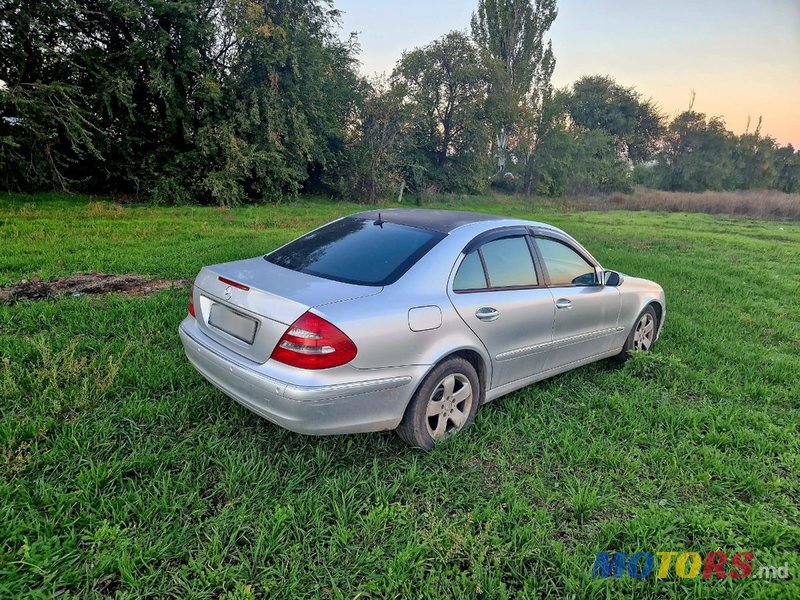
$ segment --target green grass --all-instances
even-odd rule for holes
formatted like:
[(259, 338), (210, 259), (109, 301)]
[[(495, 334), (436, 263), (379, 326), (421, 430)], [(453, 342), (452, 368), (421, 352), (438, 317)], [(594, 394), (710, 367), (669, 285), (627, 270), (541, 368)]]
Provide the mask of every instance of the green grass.
[[(633, 359), (623, 369), (600, 362), (525, 389), (480, 409), (474, 427), (426, 455), (406, 448), (391, 433), (315, 438), (289, 433), (247, 412), (201, 379), (184, 359), (176, 331), (187, 304), (186, 290), (166, 290), (147, 297), (80, 297), (0, 307), (0, 596), (249, 597), (532, 597), (536, 596), (767, 597), (800, 595), (800, 301), (800, 224), (693, 215), (638, 212), (563, 212), (557, 207), (511, 199), (466, 199), (451, 205), (543, 220), (562, 227), (582, 241), (606, 266), (661, 282), (669, 299), (666, 330), (653, 355)], [(0, 198), (0, 286), (39, 274), (45, 279), (90, 270), (190, 279), (202, 265), (258, 255), (331, 218), (357, 210), (357, 205), (316, 200), (241, 209), (120, 207), (91, 198), (52, 196)], [(594, 555), (598, 551), (754, 551), (756, 566), (789, 563), (791, 581), (677, 579), (591, 580)]]

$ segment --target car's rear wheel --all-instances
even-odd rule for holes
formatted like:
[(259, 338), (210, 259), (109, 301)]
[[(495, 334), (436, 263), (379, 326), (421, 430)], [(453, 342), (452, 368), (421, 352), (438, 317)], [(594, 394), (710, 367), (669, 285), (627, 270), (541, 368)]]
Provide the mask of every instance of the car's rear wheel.
[(481, 394), (479, 378), (472, 364), (462, 358), (454, 357), (440, 364), (432, 370), (422, 383), (407, 407), (404, 417), (396, 431), (407, 444), (426, 450), (432, 449), (436, 443), (469, 426), (473, 420)]
[(621, 353), (615, 357), (618, 362), (624, 362), (629, 356), (631, 352), (649, 352), (655, 343), (658, 325), (657, 316), (653, 307), (648, 305), (639, 315), (628, 337)]

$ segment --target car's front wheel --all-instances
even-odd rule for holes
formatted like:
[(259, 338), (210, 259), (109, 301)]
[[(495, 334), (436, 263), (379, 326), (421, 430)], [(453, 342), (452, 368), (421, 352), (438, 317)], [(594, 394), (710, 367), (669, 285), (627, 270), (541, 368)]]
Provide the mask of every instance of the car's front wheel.
[(631, 352), (649, 352), (652, 348), (656, 339), (658, 323), (656, 313), (653, 307), (648, 305), (639, 315), (628, 337), (621, 353), (615, 358), (619, 362), (624, 362), (628, 357)]
[(472, 364), (462, 358), (454, 357), (440, 364), (432, 370), (422, 383), (407, 407), (404, 417), (396, 431), (407, 444), (426, 450), (432, 449), (434, 445), (456, 432), (468, 427), (473, 421), (480, 397), (479, 378)]

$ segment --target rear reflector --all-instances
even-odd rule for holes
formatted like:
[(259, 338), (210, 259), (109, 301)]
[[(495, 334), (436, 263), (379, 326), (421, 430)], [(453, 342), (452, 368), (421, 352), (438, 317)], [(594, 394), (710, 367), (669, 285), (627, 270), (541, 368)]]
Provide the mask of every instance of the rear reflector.
[(193, 284), (190, 289), (190, 295), (188, 307), (188, 312), (192, 317), (196, 318), (195, 307), (194, 308), (193, 297)]
[(272, 353), (271, 358), (288, 365), (306, 369), (323, 369), (339, 366), (350, 362), (357, 354), (356, 346), (348, 336), (328, 321), (310, 312), (306, 312), (290, 326), (281, 338)]
[(250, 287), (240, 283), (221, 276), (219, 276), (218, 279), (221, 282), (231, 286), (245, 291), (249, 291)]

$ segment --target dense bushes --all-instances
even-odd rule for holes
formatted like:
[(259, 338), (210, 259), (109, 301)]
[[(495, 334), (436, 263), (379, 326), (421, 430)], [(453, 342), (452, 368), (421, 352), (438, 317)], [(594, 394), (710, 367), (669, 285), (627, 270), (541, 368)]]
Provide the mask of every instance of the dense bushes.
[(0, 176), (5, 187), (20, 189), (64, 187), (150, 196), (161, 202), (189, 199), (233, 205), (248, 198), (276, 198), (295, 193), (309, 182), (311, 173), (332, 171), (343, 158), (344, 123), (358, 94), (353, 45), (339, 40), (333, 31), (336, 14), (319, 0), (280, 0), (272, 3), (247, 0), (118, 0), (110, 4), (76, 0), (52, 3), (11, 0), (0, 18), (0, 79), (6, 84), (0, 95), (0, 151), (3, 159)]
[(631, 181), (627, 163), (614, 152), (612, 137), (602, 130), (557, 129), (544, 138), (533, 154), (527, 167), (532, 177), (530, 190), (540, 195), (551, 196), (619, 191), (630, 191)]

